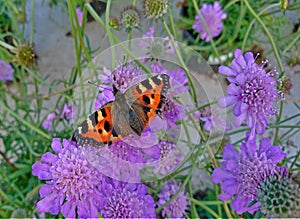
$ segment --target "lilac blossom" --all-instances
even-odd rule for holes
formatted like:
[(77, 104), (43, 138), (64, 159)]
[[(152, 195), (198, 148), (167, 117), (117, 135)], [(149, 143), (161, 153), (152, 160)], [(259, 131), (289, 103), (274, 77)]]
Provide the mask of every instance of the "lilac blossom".
[(156, 218), (155, 209), (155, 203), (152, 197), (148, 194), (146, 186), (142, 184), (128, 183), (123, 182), (105, 177), (102, 182), (101, 189), (101, 194), (99, 198), (101, 198), (101, 202), (100, 207), (101, 211), (101, 216), (105, 218)]
[(219, 197), (222, 200), (228, 200), (233, 197), (232, 208), (239, 214), (246, 212), (248, 212), (252, 214), (259, 209), (259, 203), (250, 206), (249, 204), (257, 198), (257, 192), (262, 182), (280, 171), (280, 167), (276, 166), (286, 155), (279, 146), (272, 146), (270, 139), (266, 138), (261, 139), (259, 147), (257, 146), (255, 140), (248, 139), (241, 146), (241, 153), (238, 153), (231, 144), (227, 144), (224, 149), (223, 157), (224, 161), (220, 163), (223, 167), (215, 169), (212, 175), (213, 182), (217, 184), (221, 182), (221, 188), (224, 193), (220, 194)]
[(222, 20), (226, 18), (227, 14), (223, 12), (223, 11), (219, 2), (215, 0), (214, 4), (211, 4), (203, 3), (201, 8), (199, 12), (202, 15), (207, 27), (210, 34), (210, 35), (207, 33), (205, 26), (202, 21), (198, 13), (195, 17), (195, 22), (192, 26), (194, 30), (200, 34), (200, 38), (208, 43), (211, 39), (210, 38), (211, 35), (212, 38), (219, 36), (219, 35), (223, 29), (223, 25)]
[[(182, 218), (184, 217), (184, 213), (188, 208), (188, 201), (186, 196), (185, 191), (181, 191), (175, 199), (163, 208), (162, 212), (162, 216), (165, 218)], [(178, 191), (181, 185), (174, 181), (169, 181), (162, 189), (160, 194), (158, 194), (159, 199), (158, 202), (158, 206), (160, 206), (164, 204), (171, 199), (171, 197), (175, 195)]]
[(255, 63), (255, 60), (252, 52), (248, 52), (243, 56), (241, 49), (236, 49), (234, 55), (235, 59), (231, 62), (230, 67), (224, 66), (220, 66), (219, 69), (220, 74), (226, 75), (230, 83), (227, 89), (228, 96), (220, 98), (218, 102), (220, 107), (224, 108), (233, 105), (233, 114), (237, 117), (234, 123), (238, 128), (245, 120), (248, 127), (251, 128), (251, 136), (253, 137), (256, 133), (263, 134), (268, 124), (268, 117), (277, 113), (273, 106), (277, 99), (282, 98), (282, 93), (276, 88), (277, 84), (277, 81), (275, 77), (275, 72), (272, 70), (268, 72), (265, 70), (264, 65), (261, 66)]
[(45, 180), (47, 182), (41, 188), (39, 192), (42, 199), (37, 204), (37, 208), (40, 213), (48, 212), (56, 216), (60, 211), (64, 217), (73, 218), (77, 216), (80, 218), (85, 217), (98, 217), (99, 210), (98, 207), (99, 203), (102, 202), (99, 190), (102, 178), (102, 174), (88, 162), (83, 152), (82, 148), (77, 146), (65, 139), (61, 143), (61, 139), (53, 138), (51, 147), (56, 154), (46, 152), (41, 158), (41, 162), (34, 163), (32, 167), (32, 173), (41, 180)]
[(5, 82), (10, 81), (14, 80), (13, 79), (13, 76), (14, 70), (10, 64), (2, 60), (0, 60), (0, 80), (5, 83)]

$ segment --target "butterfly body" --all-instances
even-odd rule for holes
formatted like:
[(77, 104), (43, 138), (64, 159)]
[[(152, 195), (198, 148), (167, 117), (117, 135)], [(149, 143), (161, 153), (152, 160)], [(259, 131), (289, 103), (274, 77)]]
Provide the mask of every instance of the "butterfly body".
[(124, 94), (119, 91), (115, 91), (115, 100), (106, 104), (88, 117), (81, 125), (77, 127), (72, 137), (72, 140), (76, 141), (78, 145), (93, 145), (102, 146), (105, 144), (121, 140), (126, 136), (132, 134), (140, 136), (143, 131), (154, 117), (160, 114), (162, 108), (169, 88), (169, 76), (165, 74), (160, 74), (147, 79), (129, 88)]

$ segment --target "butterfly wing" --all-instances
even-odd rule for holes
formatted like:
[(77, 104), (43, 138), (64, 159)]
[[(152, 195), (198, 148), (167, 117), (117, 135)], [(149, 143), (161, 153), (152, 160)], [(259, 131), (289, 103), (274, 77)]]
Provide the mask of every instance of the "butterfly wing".
[(111, 107), (112, 103), (108, 103), (103, 107), (96, 111), (87, 118), (82, 124), (77, 127), (72, 137), (72, 140), (77, 142), (78, 145), (95, 145), (101, 146), (111, 141), (113, 136), (115, 133), (113, 133), (113, 127), (111, 115)]
[(131, 89), (128, 90), (125, 94), (125, 96), (129, 96), (131, 98), (132, 93), (136, 100), (130, 105), (129, 116), (129, 121), (130, 127), (134, 130), (136, 134), (140, 135), (141, 133), (154, 117), (161, 113), (161, 110), (165, 101), (168, 90), (170, 87), (169, 80), (169, 76), (165, 74), (160, 74), (147, 79), (139, 83)]

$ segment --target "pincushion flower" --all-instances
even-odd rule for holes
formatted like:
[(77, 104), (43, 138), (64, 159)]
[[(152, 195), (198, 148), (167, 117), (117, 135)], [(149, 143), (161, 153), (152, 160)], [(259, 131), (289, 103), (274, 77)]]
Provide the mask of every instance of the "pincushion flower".
[(4, 82), (4, 83), (8, 81), (12, 81), (13, 80), (13, 76), (14, 70), (10, 64), (2, 60), (0, 60), (0, 80)]
[(105, 177), (102, 182), (101, 189), (101, 199), (100, 212), (102, 217), (107, 218), (156, 218), (155, 209), (155, 203), (152, 197), (148, 194), (146, 186), (142, 184), (128, 183), (122, 182)]
[[(146, 54), (150, 56), (150, 58), (161, 59), (163, 60), (164, 59), (166, 55), (174, 54), (175, 51), (172, 43), (169, 36), (167, 36), (163, 38), (155, 38), (154, 33), (155, 33), (155, 29), (153, 26), (148, 29), (150, 30), (143, 35), (142, 34), (142, 38), (139, 42), (139, 46), (144, 47), (145, 47), (149, 50), (148, 51)], [(175, 45), (177, 46), (177, 44), (175, 41)]]
[[(201, 8), (199, 12), (202, 15), (207, 27), (210, 34), (212, 38), (219, 36), (219, 35), (223, 29), (223, 25), (222, 20), (226, 18), (227, 14), (223, 12), (223, 11), (219, 2), (215, 0), (214, 4), (211, 4), (203, 3)], [(195, 17), (195, 22), (192, 26), (194, 30), (200, 34), (200, 38), (205, 41), (208, 42), (211, 40), (209, 34), (208, 34), (204, 25), (198, 13)]]
[(45, 180), (47, 182), (41, 188), (39, 192), (42, 199), (37, 204), (37, 208), (40, 213), (48, 212), (56, 216), (61, 210), (63, 216), (71, 218), (78, 216), (79, 218), (86, 217), (98, 217), (98, 203), (101, 202), (99, 188), (101, 184), (102, 174), (88, 162), (81, 147), (77, 147), (72, 143), (64, 139), (61, 144), (60, 139), (54, 138), (51, 146), (56, 154), (53, 154), (47, 151), (41, 158), (41, 162), (34, 163), (32, 167), (32, 173), (41, 180)]
[(292, 218), (290, 217), (299, 218), (300, 216), (300, 188), (299, 184), (292, 179), (287, 173), (287, 168), (282, 168), (278, 173), (274, 175), (269, 177), (261, 183), (259, 188), (257, 192), (257, 196), (256, 200), (260, 206), (260, 216), (264, 216), (270, 218)]
[(225, 66), (219, 66), (219, 73), (227, 76), (230, 83), (227, 89), (228, 96), (219, 99), (218, 103), (220, 107), (224, 108), (233, 105), (233, 114), (237, 117), (234, 123), (238, 128), (245, 120), (248, 127), (251, 128), (251, 135), (252, 139), (255, 133), (263, 134), (268, 124), (268, 117), (277, 113), (273, 106), (277, 99), (282, 98), (282, 92), (277, 89), (277, 81), (274, 76), (276, 72), (272, 71), (266, 72), (263, 65), (261, 66), (256, 64), (252, 52), (248, 52), (243, 56), (241, 49), (236, 49), (234, 55), (235, 59), (231, 63), (229, 67)]
[[(163, 208), (162, 212), (162, 216), (165, 218), (180, 218), (184, 216), (184, 212), (188, 209), (188, 203), (185, 191), (181, 191), (175, 199)], [(174, 181), (169, 181), (168, 183), (164, 185), (162, 189), (160, 194), (158, 194), (159, 199), (158, 202), (158, 206), (160, 206), (164, 204), (168, 201), (169, 201), (171, 197), (175, 195), (178, 191), (181, 185)]]
[(224, 161), (221, 163), (223, 167), (214, 169), (212, 176), (213, 182), (217, 184), (221, 182), (221, 188), (224, 193), (219, 195), (220, 200), (228, 200), (233, 197), (232, 208), (239, 214), (246, 212), (253, 213), (259, 209), (259, 203), (249, 206), (250, 203), (256, 200), (259, 187), (267, 178), (276, 174), (282, 170), (277, 165), (286, 155), (279, 146), (273, 146), (269, 138), (263, 138), (261, 141), (259, 146), (257, 146), (255, 141), (249, 139), (241, 145), (241, 154), (238, 153), (231, 144), (227, 144), (224, 149), (223, 157)]
[(175, 148), (177, 147), (176, 143), (169, 141), (165, 140), (161, 140), (158, 144), (160, 151), (160, 156), (158, 162), (153, 171), (155, 174), (158, 173), (162, 175), (165, 175), (169, 173), (177, 167), (180, 163), (183, 157), (183, 154)]
[(103, 69), (103, 73), (98, 75), (98, 78), (103, 84), (100, 85), (99, 89), (100, 93), (98, 95), (94, 105), (94, 109), (96, 110), (108, 102), (114, 100), (114, 95), (112, 85), (119, 91), (123, 93), (129, 88), (135, 84), (141, 81), (141, 77), (142, 75), (140, 70), (136, 66), (131, 63), (130, 63), (126, 65), (118, 65), (114, 71), (113, 72), (108, 69), (104, 67)]

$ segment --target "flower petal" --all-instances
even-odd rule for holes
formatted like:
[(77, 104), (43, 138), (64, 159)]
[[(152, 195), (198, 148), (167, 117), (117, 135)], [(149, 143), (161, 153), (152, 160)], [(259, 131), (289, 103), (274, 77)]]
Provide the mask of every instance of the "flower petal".
[(237, 97), (235, 96), (227, 96), (219, 98), (218, 103), (218, 105), (222, 108), (228, 107), (229, 106), (233, 104), (237, 101)]
[(235, 77), (237, 74), (237, 72), (233, 69), (226, 66), (221, 66), (218, 68), (218, 72), (223, 75), (225, 75), (229, 77)]
[(52, 191), (53, 186), (48, 184), (45, 184), (40, 188), (39, 193), (41, 197), (42, 198), (43, 198), (50, 194)]
[(51, 146), (54, 151), (58, 154), (59, 153), (62, 151), (62, 146), (59, 138), (53, 138)]
[(227, 179), (229, 179), (233, 178), (233, 175), (229, 172), (226, 170), (222, 168), (217, 168), (213, 171), (212, 175), (212, 179), (215, 184), (221, 183), (223, 181)]
[(65, 217), (70, 218), (74, 218), (76, 217), (76, 213), (75, 211), (76, 205), (75, 203), (71, 201), (67, 201), (61, 208), (62, 215)]

